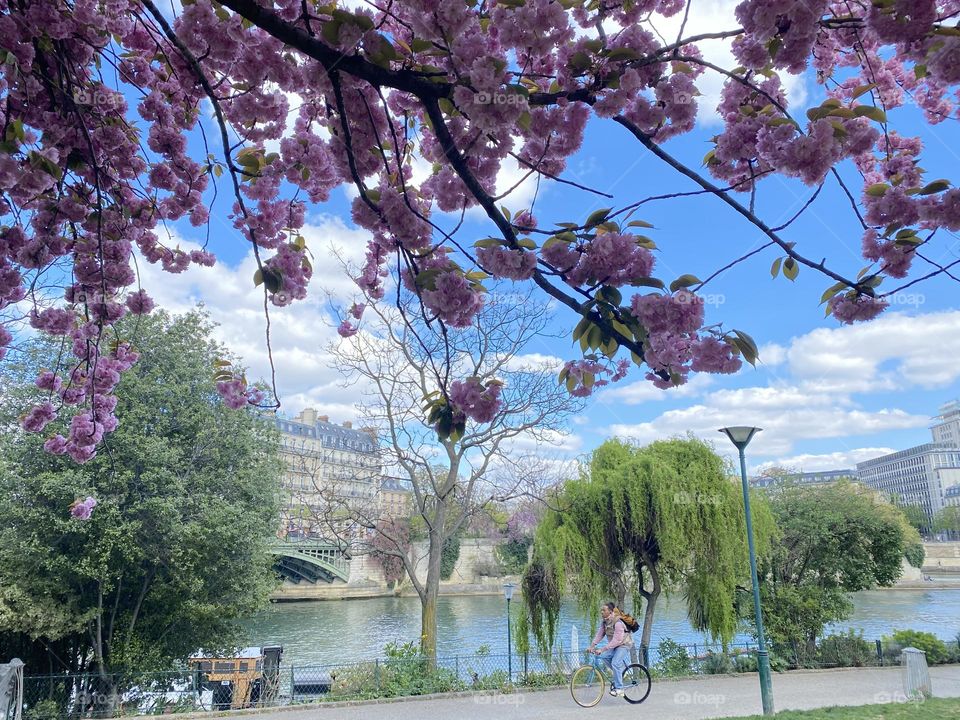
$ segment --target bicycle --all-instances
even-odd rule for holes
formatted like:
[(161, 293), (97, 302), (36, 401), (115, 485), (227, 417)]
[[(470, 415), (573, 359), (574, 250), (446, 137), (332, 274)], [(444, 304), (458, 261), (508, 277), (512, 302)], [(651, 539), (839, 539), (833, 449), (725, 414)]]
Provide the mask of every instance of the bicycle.
[[(606, 691), (606, 685), (610, 683), (604, 670), (600, 669), (593, 661), (588, 661), (573, 672), (570, 682), (570, 690), (574, 701), (582, 707), (589, 708), (598, 704)], [(641, 663), (631, 663), (623, 672), (623, 699), (632, 704), (638, 704), (643, 702), (649, 695), (651, 688), (651, 679), (648, 669)]]

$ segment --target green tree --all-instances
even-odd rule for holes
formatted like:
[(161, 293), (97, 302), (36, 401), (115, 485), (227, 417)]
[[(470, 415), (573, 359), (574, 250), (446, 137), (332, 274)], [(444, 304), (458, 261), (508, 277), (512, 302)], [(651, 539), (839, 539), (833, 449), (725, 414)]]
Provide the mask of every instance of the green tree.
[(933, 524), (924, 511), (919, 505), (906, 502), (901, 499), (898, 495), (894, 494), (890, 499), (896, 507), (900, 509), (909, 524), (923, 535), (930, 534)]
[(960, 506), (947, 506), (937, 513), (934, 519), (934, 529), (938, 532), (946, 532), (954, 534), (960, 533)]
[(893, 585), (902, 572), (902, 560), (906, 557), (912, 564), (922, 564), (923, 554), (919, 536), (900, 509), (885, 501), (875, 492), (847, 482), (823, 486), (798, 485), (777, 487), (767, 494), (781, 536), (770, 555), (760, 566), (762, 601), (765, 625), (773, 642), (791, 645), (800, 653), (812, 654), (825, 625), (846, 618), (852, 610), (849, 593), (874, 587)]
[[(274, 435), (251, 413), (228, 410), (219, 400), (212, 380), (214, 361), (225, 354), (210, 338), (211, 324), (200, 311), (173, 318), (161, 313), (122, 322), (118, 328), (140, 353), (140, 359), (121, 381), (121, 424), (95, 459), (84, 465), (39, 450), (44, 438), (19, 432), (9, 416), (3, 421), (0, 502), (0, 647), (25, 658), (32, 672), (90, 672), (99, 674), (105, 698), (99, 712), (111, 713), (123, 688), (117, 677), (143, 671), (165, 669), (199, 649), (218, 650), (234, 647), (244, 638), (236, 621), (263, 606), (276, 582), (266, 544), (278, 527), (278, 479), (280, 469)], [(39, 391), (22, 379), (55, 362), (58, 349), (45, 340), (33, 340), (22, 357), (5, 368), (4, 392), (24, 398)], [(90, 495), (100, 502), (87, 522), (72, 518), (68, 508), (72, 500)]]
[[(644, 604), (641, 644), (648, 647), (658, 599), (666, 589), (684, 593), (692, 626), (729, 642), (738, 626), (734, 600), (737, 586), (748, 581), (749, 569), (742, 496), (739, 484), (731, 480), (723, 461), (708, 445), (696, 439), (676, 439), (639, 448), (618, 440), (609, 440), (594, 451), (587, 474), (565, 484), (536, 530), (533, 561), (523, 576), (523, 592), (528, 611), (519, 624), (518, 643), (525, 644), (528, 626), (543, 649), (552, 643), (562, 595), (569, 587), (581, 606), (595, 618), (600, 601), (612, 597), (622, 605), (629, 591), (637, 608)], [(761, 554), (767, 552), (773, 530), (769, 513), (761, 501), (754, 510), (757, 546)]]

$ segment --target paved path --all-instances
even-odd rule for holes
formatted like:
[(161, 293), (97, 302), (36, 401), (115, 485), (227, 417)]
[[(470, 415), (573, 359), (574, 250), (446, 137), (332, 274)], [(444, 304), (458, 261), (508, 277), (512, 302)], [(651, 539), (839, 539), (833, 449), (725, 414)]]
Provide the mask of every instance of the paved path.
[[(629, 706), (623, 701), (607, 696), (593, 709), (583, 709), (575, 705), (566, 689), (516, 693), (508, 695), (479, 693), (466, 695), (330, 706), (312, 706), (308, 709), (289, 709), (260, 712), (236, 712), (221, 716), (254, 720), (402, 720), (516, 720), (534, 718), (549, 720), (622, 720), (633, 715), (644, 720), (693, 720), (758, 714), (762, 712), (757, 674), (749, 674), (654, 682), (649, 699), (640, 706)], [(904, 701), (901, 668), (896, 667), (792, 672), (772, 676), (776, 710), (805, 709), (836, 705), (861, 705)], [(931, 667), (930, 671), (934, 695), (938, 697), (960, 697), (960, 665)]]

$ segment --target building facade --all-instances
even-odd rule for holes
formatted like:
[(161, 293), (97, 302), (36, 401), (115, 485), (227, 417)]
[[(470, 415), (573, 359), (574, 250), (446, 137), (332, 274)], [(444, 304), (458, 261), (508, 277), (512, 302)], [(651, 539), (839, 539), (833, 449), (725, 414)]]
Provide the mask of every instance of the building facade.
[(960, 400), (955, 400), (940, 406), (940, 412), (931, 428), (934, 442), (946, 444), (956, 447), (960, 447)]
[(944, 506), (949, 507), (960, 507), (960, 483), (959, 483), (948, 488), (944, 491)]
[(281, 436), (281, 455), (285, 466), (281, 484), (284, 491), (284, 534), (322, 536), (332, 516), (344, 517), (352, 512), (374, 513), (378, 505), (377, 493), (381, 475), (381, 459), (375, 434), (370, 430), (354, 429), (349, 421), (339, 424), (331, 423), (328, 416), (320, 416), (313, 408), (306, 408), (293, 419), (276, 417), (274, 422)]
[(762, 474), (750, 480), (751, 486), (761, 488), (771, 487), (782, 483), (812, 485), (833, 483), (842, 480), (853, 482), (859, 482), (857, 471), (850, 469), (792, 473), (780, 475), (768, 475)]
[(380, 516), (386, 518), (405, 518), (410, 516), (412, 493), (409, 482), (399, 478), (386, 476), (382, 478), (380, 485), (379, 500)]
[(943, 508), (946, 490), (960, 485), (960, 449), (956, 445), (933, 442), (859, 463), (856, 470), (862, 482), (891, 495), (896, 495), (901, 503), (920, 506), (929, 520)]

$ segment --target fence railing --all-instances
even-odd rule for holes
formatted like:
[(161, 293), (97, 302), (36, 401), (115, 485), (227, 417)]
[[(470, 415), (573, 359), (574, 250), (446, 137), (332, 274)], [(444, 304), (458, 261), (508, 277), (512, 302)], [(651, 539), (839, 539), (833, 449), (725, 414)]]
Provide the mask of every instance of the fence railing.
[[(210, 680), (206, 674), (195, 670), (127, 675), (27, 675), (24, 684), (24, 720), (56, 720), (88, 718), (109, 718), (291, 705), (303, 703), (419, 695), (443, 692), (493, 690), (511, 687), (545, 687), (565, 684), (571, 672), (584, 661), (584, 653), (558, 651), (547, 657), (534, 653), (512, 655), (484, 653), (439, 657), (434, 666), (416, 652), (395, 652), (387, 657), (363, 662), (281, 667), (272, 673), (237, 673), (229, 679)], [(756, 671), (756, 647), (747, 643), (731, 645), (679, 644), (666, 640), (645, 653), (637, 647), (634, 659), (645, 660), (655, 678)], [(818, 647), (772, 645), (770, 651), (773, 670), (849, 666), (878, 666), (899, 664), (901, 647), (880, 641), (869, 642), (856, 635), (827, 637)], [(945, 642), (946, 655), (930, 658), (932, 662), (960, 662), (958, 641)]]

